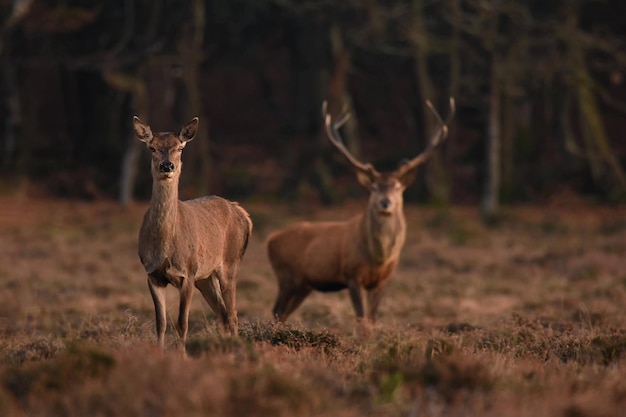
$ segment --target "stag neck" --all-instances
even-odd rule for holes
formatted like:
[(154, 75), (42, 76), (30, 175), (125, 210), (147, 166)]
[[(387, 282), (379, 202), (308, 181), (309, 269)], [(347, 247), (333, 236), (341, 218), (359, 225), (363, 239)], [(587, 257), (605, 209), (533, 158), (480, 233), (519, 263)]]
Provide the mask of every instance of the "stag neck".
[(391, 215), (382, 215), (372, 208), (368, 208), (363, 217), (361, 223), (361, 229), (363, 233), (368, 255), (371, 261), (376, 264), (383, 264), (398, 257), (404, 243), (406, 234), (406, 224), (402, 208), (400, 205)]

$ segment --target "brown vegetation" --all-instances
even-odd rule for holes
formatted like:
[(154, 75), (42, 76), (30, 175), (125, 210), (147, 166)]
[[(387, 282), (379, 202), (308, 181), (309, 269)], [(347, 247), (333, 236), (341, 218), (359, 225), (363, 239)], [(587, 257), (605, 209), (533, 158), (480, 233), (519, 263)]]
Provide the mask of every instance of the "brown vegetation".
[[(347, 218), (362, 206), (359, 201), (334, 209), (247, 204), (257, 229), (242, 265), (238, 290), (239, 338), (215, 334), (216, 319), (198, 297), (191, 308), (187, 361), (171, 350), (155, 355), (154, 316), (142, 266), (136, 256), (137, 234), (146, 203), (123, 208), (111, 202), (85, 203), (1, 198), (0, 203), (0, 333), (0, 416), (105, 416), (152, 415), (351, 416), (582, 416), (597, 417), (618, 415), (626, 405), (625, 359), (626, 355), (626, 218), (623, 208), (524, 207), (506, 209), (500, 223), (487, 229), (474, 208), (455, 208), (444, 211), (414, 206), (405, 207), (408, 230), (404, 253), (379, 309), (378, 323), (366, 334), (356, 327), (347, 292), (310, 297), (293, 316), (293, 325), (274, 324), (270, 311), (277, 289), (262, 243), (269, 232), (300, 219)], [(177, 344), (175, 332), (167, 332), (166, 345)]]

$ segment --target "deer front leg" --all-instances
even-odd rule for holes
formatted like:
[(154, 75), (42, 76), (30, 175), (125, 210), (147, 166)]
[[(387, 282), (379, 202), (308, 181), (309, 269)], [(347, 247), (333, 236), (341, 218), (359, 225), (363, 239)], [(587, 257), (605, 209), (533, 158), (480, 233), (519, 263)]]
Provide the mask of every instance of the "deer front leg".
[(148, 279), (148, 283), (155, 309), (155, 317), (158, 346), (162, 349), (164, 348), (164, 343), (166, 327), (166, 294), (165, 290), (166, 286), (159, 283), (154, 280), (149, 275)]
[(364, 318), (363, 300), (362, 289), (357, 279), (351, 279), (348, 283), (348, 288), (350, 296), (351, 301), (356, 314), (357, 318), (361, 319)]
[(375, 318), (382, 295), (383, 291), (383, 284), (367, 291), (367, 319), (373, 323), (375, 322)]

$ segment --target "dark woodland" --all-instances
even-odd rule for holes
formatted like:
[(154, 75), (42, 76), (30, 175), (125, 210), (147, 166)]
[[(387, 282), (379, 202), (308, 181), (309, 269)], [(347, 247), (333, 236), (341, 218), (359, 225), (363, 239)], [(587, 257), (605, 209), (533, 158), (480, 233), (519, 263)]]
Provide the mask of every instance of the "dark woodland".
[[(182, 416), (321, 417), (612, 417), (626, 414), (626, 140), (626, 0), (0, 0), (0, 328), (0, 417), (178, 417)], [(229, 204), (218, 198), (178, 203), (212, 193), (238, 203)], [(229, 332), (219, 323), (228, 299)], [(217, 204), (239, 211), (239, 223), (225, 209), (213, 211)]]
[(39, 196), (93, 199), (146, 200), (151, 189), (146, 155), (131, 131), (132, 115), (138, 115), (160, 131), (176, 130), (193, 117), (200, 116), (200, 133), (185, 157), (185, 173), (181, 181), (183, 197), (211, 193), (238, 199), (260, 198), (333, 204), (361, 192), (344, 160), (333, 152), (322, 133), (321, 103), (327, 99), (334, 113), (346, 108), (353, 115), (343, 134), (353, 152), (382, 170), (392, 169), (401, 161), (415, 156), (424, 146), (434, 121), (424, 104), (427, 99), (444, 111), (449, 96), (455, 97), (458, 109), (448, 141), (419, 173), (419, 180), (405, 195), (409, 201), (441, 205), (477, 204), (488, 214), (496, 212), (499, 204), (544, 202), (567, 195), (605, 203), (622, 203), (626, 194), (626, 147), (620, 135), (626, 110), (624, 3), (616, 0), (538, 1), (423, 0), (403, 1), (352, 0), (348, 1), (245, 0), (221, 1), (99, 1), (2, 0), (0, 6), (2, 24), (0, 98), (3, 132), (0, 136), (0, 159), (5, 175), (0, 185), (5, 192), (17, 189)]

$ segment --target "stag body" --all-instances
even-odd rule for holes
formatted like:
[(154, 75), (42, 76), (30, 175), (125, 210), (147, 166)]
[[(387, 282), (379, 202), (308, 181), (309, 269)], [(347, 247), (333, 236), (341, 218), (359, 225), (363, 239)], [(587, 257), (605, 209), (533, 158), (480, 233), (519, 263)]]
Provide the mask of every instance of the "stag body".
[[(325, 123), (327, 135), (331, 142), (348, 160), (356, 170), (359, 183), (370, 190), (369, 202), (364, 213), (342, 222), (305, 222), (296, 224), (268, 236), (267, 244), (268, 256), (279, 283), (279, 294), (272, 313), (279, 320), (284, 322), (312, 291), (335, 291), (347, 288), (357, 317), (374, 321), (384, 286), (397, 265), (406, 235), (406, 225), (403, 209), (403, 191), (414, 181), (416, 168), (426, 161), (434, 149), (447, 134), (447, 126), (432, 109), (440, 123), (440, 127), (423, 152), (391, 173), (380, 173), (370, 164), (364, 164), (354, 158), (344, 146), (338, 133), (338, 128), (347, 120), (347, 116), (342, 117), (339, 122), (332, 124), (330, 115), (325, 111)], [(454, 101), (450, 100), (451, 110), (449, 119), (454, 112)], [(364, 292), (367, 300), (366, 312), (364, 308)]]
[(185, 201), (178, 200), (178, 184), (182, 166), (181, 157), (183, 148), (195, 135), (198, 122), (197, 117), (183, 128), (178, 136), (170, 132), (154, 135), (148, 126), (135, 117), (134, 122), (135, 133), (141, 141), (145, 142), (152, 153), (151, 169), (153, 178), (152, 197), (140, 230), (138, 253), (148, 275), (148, 283), (155, 307), (157, 337), (159, 345), (163, 348), (166, 322), (165, 288), (169, 283), (179, 290), (180, 300), (177, 330), (184, 349), (188, 328), (188, 318), (194, 287), (198, 288), (209, 305), (218, 316), (224, 328), (232, 334), (236, 334), (238, 322), (235, 301), (237, 272), (246, 249), (252, 226), (247, 212), (237, 204), (215, 196), (206, 197)]

